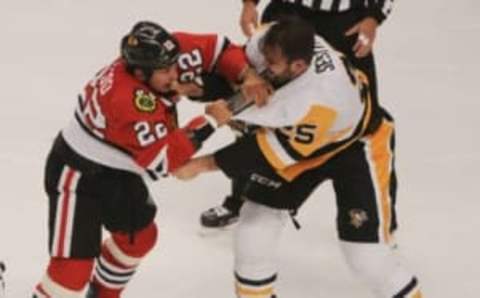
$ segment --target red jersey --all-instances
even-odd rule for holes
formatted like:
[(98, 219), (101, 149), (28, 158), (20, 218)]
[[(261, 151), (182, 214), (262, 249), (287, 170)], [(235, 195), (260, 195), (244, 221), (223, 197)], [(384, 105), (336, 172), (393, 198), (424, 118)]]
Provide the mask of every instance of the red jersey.
[[(164, 175), (182, 165), (194, 154), (195, 148), (185, 130), (177, 126), (175, 105), (157, 93), (126, 71), (125, 62), (120, 58), (99, 72), (85, 87), (83, 92), (79, 97), (79, 102), (75, 114), (75, 120), (61, 132), (68, 144), (78, 153), (91, 160), (111, 167), (133, 171), (141, 174), (147, 172), (154, 178), (160, 175)], [(232, 82), (237, 81), (241, 73), (247, 65), (244, 53), (240, 47), (231, 44), (224, 38), (214, 35), (195, 35), (184, 33), (174, 34), (180, 45), (180, 54), (178, 62), (179, 78), (180, 82), (188, 82), (198, 80), (199, 75), (206, 72), (217, 72)]]

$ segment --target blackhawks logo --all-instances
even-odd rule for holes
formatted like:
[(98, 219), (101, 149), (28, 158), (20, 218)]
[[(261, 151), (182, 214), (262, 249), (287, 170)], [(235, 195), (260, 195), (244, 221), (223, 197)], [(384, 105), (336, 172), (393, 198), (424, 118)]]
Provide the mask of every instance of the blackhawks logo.
[(141, 112), (148, 112), (150, 113), (155, 111), (156, 107), (156, 98), (154, 94), (150, 92), (146, 92), (145, 90), (140, 89), (135, 91), (135, 97), (134, 101), (135, 103), (135, 107)]

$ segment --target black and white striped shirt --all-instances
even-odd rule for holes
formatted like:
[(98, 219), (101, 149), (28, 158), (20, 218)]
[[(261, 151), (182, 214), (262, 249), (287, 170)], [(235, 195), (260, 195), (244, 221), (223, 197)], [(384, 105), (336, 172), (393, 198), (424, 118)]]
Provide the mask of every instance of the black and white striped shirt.
[[(369, 11), (369, 15), (377, 19), (380, 23), (384, 21), (392, 11), (393, 5), (394, 0), (270, 0), (273, 1), (278, 1), (292, 3), (305, 6), (315, 11), (336, 12), (344, 12), (353, 9), (361, 8), (365, 8)], [(250, 0), (258, 3), (260, 0)], [(248, 2), (249, 0), (243, 0)]]

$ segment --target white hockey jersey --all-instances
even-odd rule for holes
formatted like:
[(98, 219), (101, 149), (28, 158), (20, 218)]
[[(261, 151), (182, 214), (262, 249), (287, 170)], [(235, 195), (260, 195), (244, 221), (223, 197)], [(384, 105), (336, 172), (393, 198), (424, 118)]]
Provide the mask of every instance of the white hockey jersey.
[[(275, 92), (266, 106), (260, 108), (253, 106), (235, 116), (235, 119), (263, 127), (256, 135), (259, 147), (270, 164), (287, 179), (292, 179), (305, 170), (320, 165), (363, 135), (371, 114), (371, 102), (368, 90), (368, 80), (364, 74), (350, 66), (348, 62), (341, 54), (337, 52), (320, 36), (316, 36), (314, 54), (311, 64), (305, 72)], [(267, 30), (263, 30), (252, 37), (247, 44), (246, 50), (248, 59), (258, 72), (264, 71), (266, 67), (266, 61), (260, 49), (262, 37)]]

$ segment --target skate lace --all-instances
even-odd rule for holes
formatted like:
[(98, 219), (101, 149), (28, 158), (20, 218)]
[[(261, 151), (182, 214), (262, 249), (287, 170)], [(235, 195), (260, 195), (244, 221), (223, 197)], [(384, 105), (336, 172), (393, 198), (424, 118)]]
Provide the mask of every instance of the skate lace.
[(211, 212), (220, 217), (222, 216), (229, 215), (231, 212), (226, 208), (222, 206), (217, 206), (213, 208), (212, 207)]

